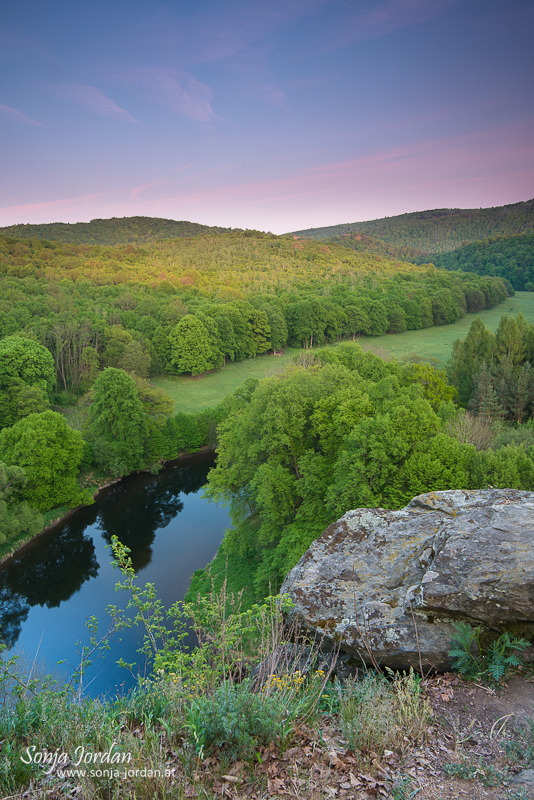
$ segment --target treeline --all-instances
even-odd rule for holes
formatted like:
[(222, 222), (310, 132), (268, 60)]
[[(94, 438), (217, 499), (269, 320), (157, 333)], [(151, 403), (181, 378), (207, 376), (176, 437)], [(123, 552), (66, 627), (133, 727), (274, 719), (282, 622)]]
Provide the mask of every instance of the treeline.
[[(337, 247), (347, 257), (339, 269), (335, 267), (337, 255), (316, 243), (301, 244), (283, 238), (236, 235), (182, 240), (165, 244), (165, 253), (181, 253), (180, 267), (169, 263), (159, 282), (146, 281), (146, 266), (163, 245), (158, 243), (155, 252), (133, 247), (99, 248), (35, 242), (7, 244), (10, 259), (17, 260), (20, 246), (40, 264), (29, 277), (3, 276), (0, 282), (0, 337), (19, 335), (36, 341), (48, 348), (54, 360), (54, 387), (59, 405), (90, 389), (101, 369), (114, 366), (144, 378), (165, 372), (198, 374), (223, 365), (227, 361), (237, 361), (289, 346), (311, 347), (362, 335), (375, 336), (454, 322), (466, 314), (493, 307), (507, 298), (506, 284), (499, 278), (439, 271), (432, 267), (400, 266), (374, 256), (350, 254)], [(120, 256), (130, 279), (118, 281), (114, 268)], [(184, 269), (194, 255), (196, 269)], [(156, 274), (160, 262), (152, 262), (151, 270)]]
[(296, 231), (292, 235), (316, 239), (326, 239), (352, 233), (366, 234), (398, 247), (414, 248), (428, 254), (441, 253), (454, 250), (468, 242), (474, 242), (488, 237), (513, 235), (531, 231), (534, 227), (534, 200), (499, 207), (480, 209), (437, 209), (400, 215), (376, 220)]
[(126, 218), (96, 219), (86, 223), (19, 224), (0, 228), (0, 232), (5, 236), (20, 239), (31, 239), (92, 245), (97, 244), (111, 245), (148, 242), (164, 238), (191, 237), (209, 233), (214, 234), (226, 232), (231, 229), (188, 222), (149, 217), (124, 217)]
[(459, 270), (484, 275), (498, 276), (510, 282), (516, 291), (534, 291), (534, 232), (511, 236), (506, 236), (493, 237), (466, 245), (449, 253), (438, 255), (433, 259), (435, 266), (440, 269)]
[[(278, 586), (287, 572), (330, 523), (350, 509), (361, 507), (400, 508), (420, 493), (437, 490), (485, 488), (489, 486), (534, 489), (534, 448), (508, 444), (497, 449), (478, 449), (465, 432), (465, 413), (452, 402), (455, 392), (447, 383), (445, 373), (421, 364), (386, 363), (350, 342), (308, 358), (306, 366), (291, 368), (284, 375), (261, 382), (238, 413), (232, 412), (220, 426), (217, 466), (209, 474), (209, 497), (227, 503), (234, 528), (228, 532), (212, 569), (196, 572), (191, 591), (208, 591), (211, 581), (234, 575), (233, 589), (249, 586), (257, 596)], [(528, 424), (529, 443), (534, 444), (534, 427)]]
[(534, 358), (534, 326), (526, 322), (522, 315), (518, 314), (516, 319), (503, 315), (495, 335), (487, 330), (479, 317), (473, 322), (466, 338), (455, 342), (449, 367), (450, 378), (458, 390), (460, 401), (475, 413), (489, 418), (521, 423), (534, 417), (534, 372), (532, 365)]

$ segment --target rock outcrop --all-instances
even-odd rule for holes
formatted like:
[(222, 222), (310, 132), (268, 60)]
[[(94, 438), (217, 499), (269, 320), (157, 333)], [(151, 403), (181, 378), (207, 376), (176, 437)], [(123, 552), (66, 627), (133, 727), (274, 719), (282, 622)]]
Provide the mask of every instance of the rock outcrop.
[(534, 493), (510, 489), (470, 491), (440, 491), (417, 496), (402, 510), (360, 509), (350, 511), (332, 525), (316, 540), (285, 579), (281, 591), (295, 602), (288, 619), (330, 645), (338, 642), (343, 652), (370, 663), (374, 660), (395, 669), (422, 665), (442, 670), (450, 667), (451, 623), (459, 619), (497, 631), (518, 630), (523, 637), (534, 631)]

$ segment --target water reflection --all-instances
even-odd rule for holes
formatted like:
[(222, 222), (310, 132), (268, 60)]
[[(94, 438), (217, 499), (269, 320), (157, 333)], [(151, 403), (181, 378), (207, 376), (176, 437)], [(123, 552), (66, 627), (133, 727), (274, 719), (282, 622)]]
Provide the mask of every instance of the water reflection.
[(104, 490), (94, 505), (79, 510), (52, 531), (38, 538), (0, 569), (0, 629), (2, 641), (10, 648), (15, 644), (32, 607), (39, 606), (49, 608), (58, 607), (78, 592), (87, 581), (97, 577), (100, 567), (95, 551), (95, 543), (88, 530), (98, 531), (108, 544), (114, 534), (130, 548), (134, 568), (138, 571), (150, 564), (153, 554), (152, 547), (157, 531), (166, 528), (184, 509), (183, 495), (197, 493), (206, 481), (207, 473), (213, 462), (212, 457), (198, 456), (172, 465), (155, 477), (145, 474), (132, 476)]
[(50, 608), (58, 606), (78, 591), (84, 582), (97, 576), (99, 567), (95, 554), (92, 538), (84, 534), (84, 528), (77, 525), (66, 524), (55, 536), (49, 534), (39, 547), (34, 547), (19, 556), (6, 568), (0, 572), (0, 628), (2, 635), (2, 641), (10, 647), (14, 644), (20, 633), (22, 623), (26, 620), (30, 607), (40, 605)]
[(157, 476), (143, 476), (144, 480), (136, 476), (136, 493), (132, 494), (131, 481), (127, 480), (116, 485), (103, 499), (100, 505), (99, 527), (106, 542), (110, 543), (113, 535), (117, 536), (121, 542), (130, 548), (132, 561), (136, 572), (148, 565), (152, 557), (152, 545), (157, 530), (164, 528), (185, 508), (179, 493), (183, 491), (181, 479), (183, 473), (194, 472), (194, 491), (198, 491), (205, 481), (205, 473), (200, 474), (190, 469), (182, 469), (175, 475), (170, 469)]

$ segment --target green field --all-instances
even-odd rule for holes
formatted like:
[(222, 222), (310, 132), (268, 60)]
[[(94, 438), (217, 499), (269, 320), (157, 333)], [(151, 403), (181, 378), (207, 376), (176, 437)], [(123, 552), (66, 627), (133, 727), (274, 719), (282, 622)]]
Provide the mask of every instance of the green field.
[[(467, 315), (456, 323), (397, 334), (377, 337), (362, 337), (360, 341), (363, 346), (374, 351), (379, 355), (389, 355), (398, 359), (415, 354), (427, 359), (436, 358), (443, 366), (450, 357), (453, 343), (456, 339), (465, 337), (474, 319), (479, 316), (487, 328), (495, 332), (502, 315), (522, 313), (528, 322), (534, 324), (534, 293), (518, 292), (514, 296), (493, 309)], [(287, 348), (283, 356), (267, 356), (229, 364), (219, 371), (195, 378), (166, 376), (154, 379), (155, 383), (166, 391), (175, 400), (175, 410), (192, 413), (217, 404), (227, 395), (231, 393), (248, 377), (264, 378), (280, 373), (300, 350)]]
[(274, 375), (284, 370), (292, 361), (300, 349), (286, 348), (284, 356), (265, 356), (228, 364), (221, 370), (195, 377), (177, 377), (163, 376), (152, 379), (153, 383), (165, 390), (175, 402), (175, 411), (193, 413), (214, 406), (226, 396), (232, 393), (249, 377), (262, 378)]
[(508, 299), (493, 309), (467, 315), (456, 323), (393, 335), (389, 334), (379, 337), (362, 337), (362, 343), (366, 341), (385, 351), (391, 356), (401, 359), (405, 356), (416, 354), (427, 359), (433, 357), (437, 359), (444, 365), (450, 357), (453, 345), (456, 340), (465, 337), (474, 319), (478, 316), (489, 330), (495, 333), (502, 315), (515, 315), (521, 312), (528, 323), (534, 324), (534, 293), (526, 292), (517, 292), (515, 296)]

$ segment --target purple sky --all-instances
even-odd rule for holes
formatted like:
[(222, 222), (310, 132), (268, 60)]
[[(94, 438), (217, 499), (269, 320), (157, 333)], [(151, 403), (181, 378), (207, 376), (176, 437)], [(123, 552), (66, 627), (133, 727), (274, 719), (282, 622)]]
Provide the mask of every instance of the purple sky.
[(205, 0), (160, 3), (149, 0), (94, 0), (90, 3), (55, 0), (3, 0), (0, 39), (0, 123), (1, 139), (0, 226), (21, 222), (86, 221), (96, 217), (144, 215), (277, 232), (370, 219), (437, 207), (487, 207), (526, 200), (534, 197), (534, 5), (531, 0)]

